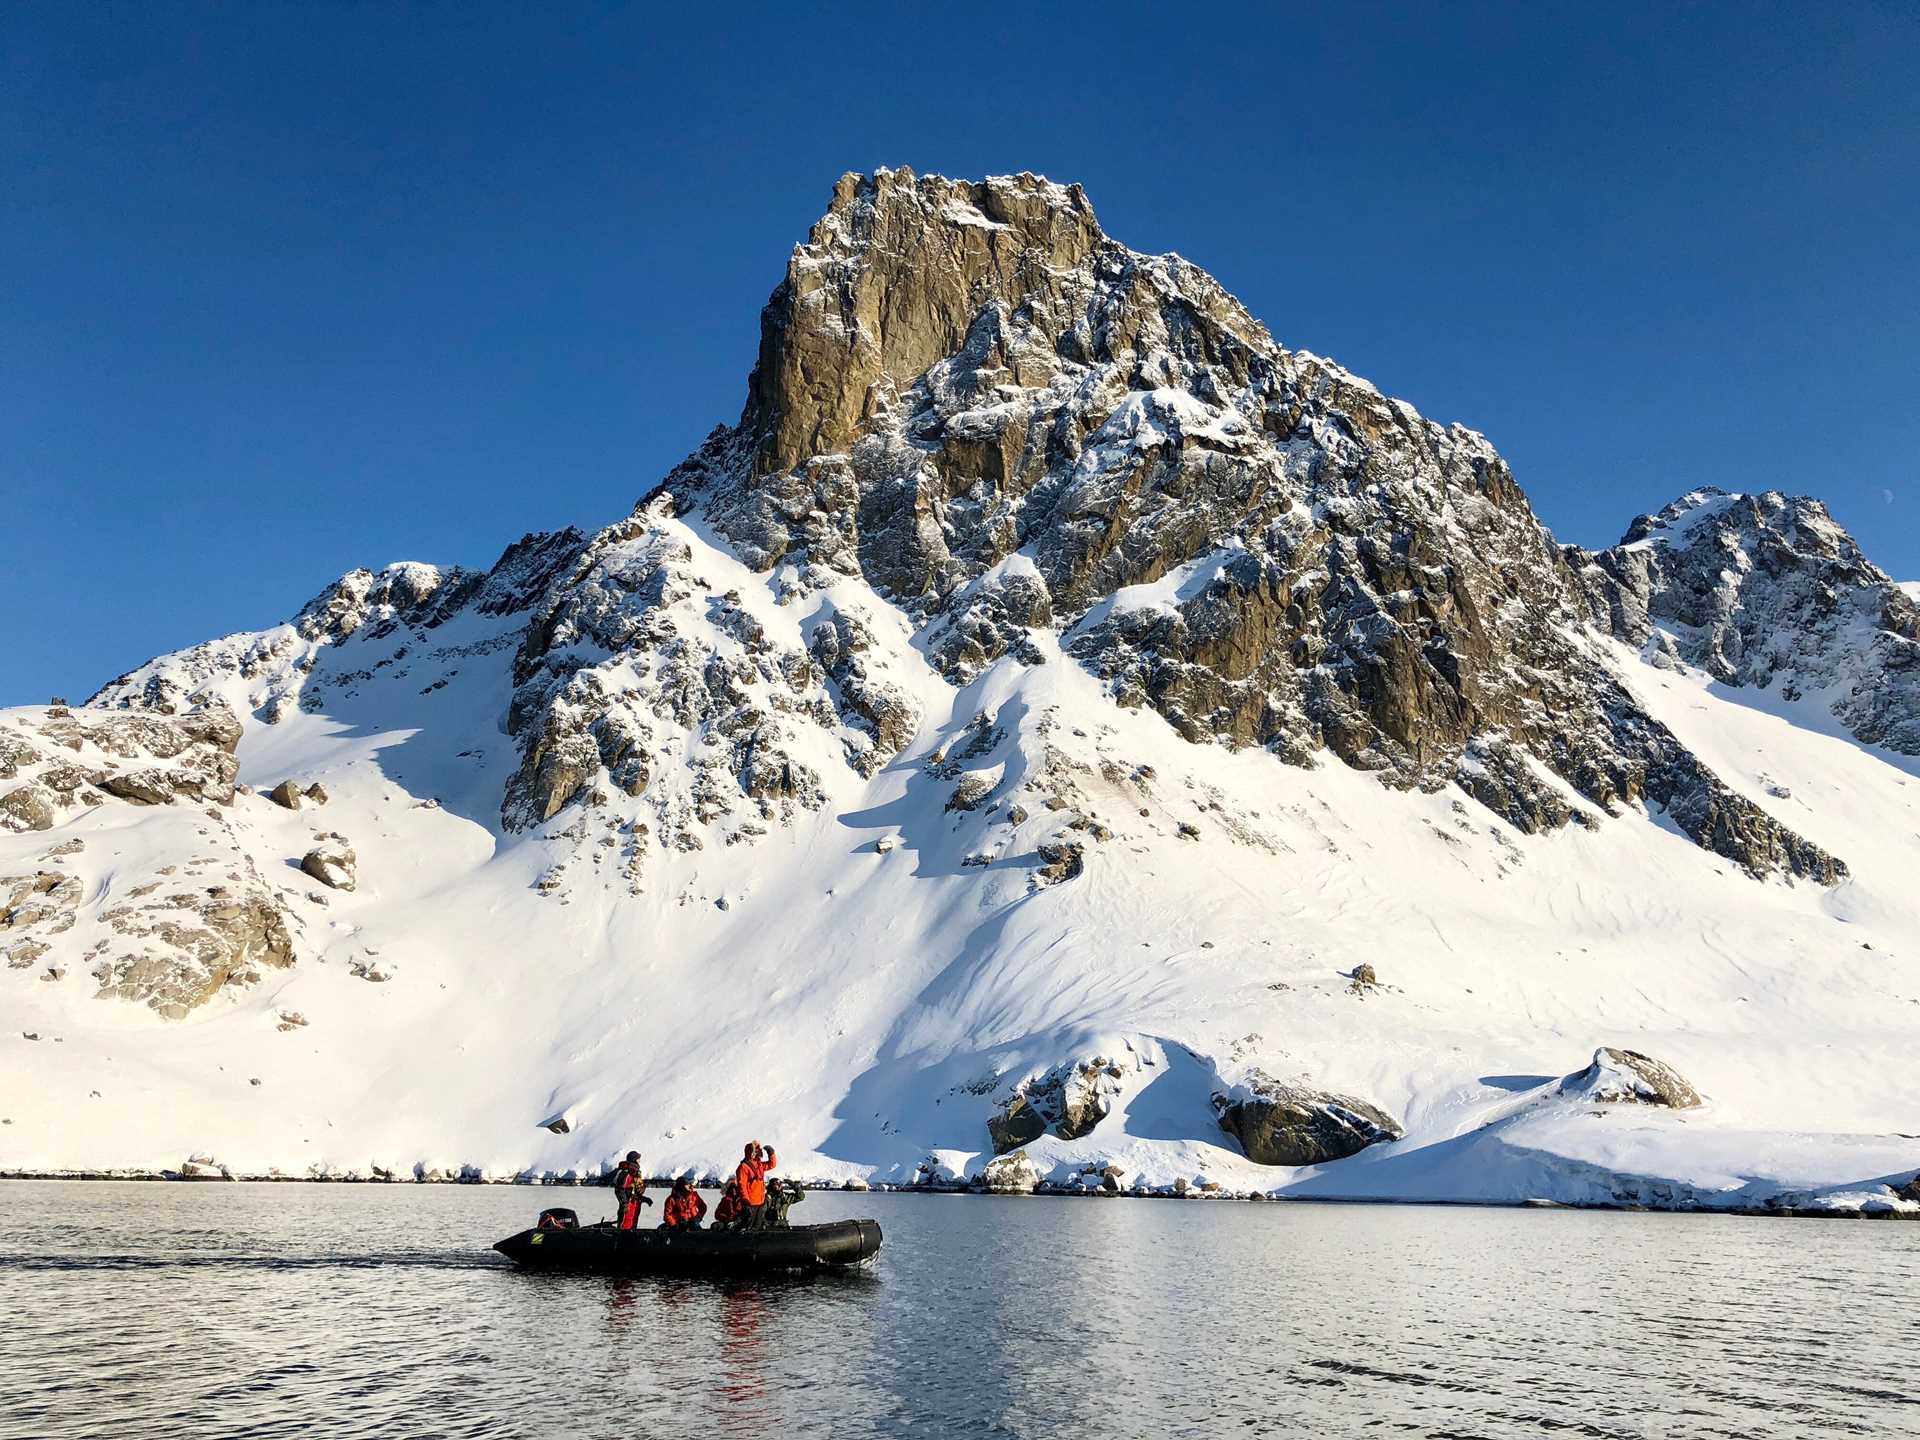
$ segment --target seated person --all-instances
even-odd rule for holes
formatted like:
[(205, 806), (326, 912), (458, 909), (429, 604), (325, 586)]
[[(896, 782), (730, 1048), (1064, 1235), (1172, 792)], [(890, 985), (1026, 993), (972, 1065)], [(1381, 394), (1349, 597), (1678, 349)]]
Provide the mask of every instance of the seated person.
[(697, 1229), (706, 1212), (705, 1202), (692, 1187), (688, 1179), (683, 1176), (676, 1179), (664, 1207), (662, 1229)]
[(722, 1230), (739, 1229), (746, 1214), (746, 1208), (737, 1182), (730, 1180), (726, 1185), (715, 1211), (714, 1229)]

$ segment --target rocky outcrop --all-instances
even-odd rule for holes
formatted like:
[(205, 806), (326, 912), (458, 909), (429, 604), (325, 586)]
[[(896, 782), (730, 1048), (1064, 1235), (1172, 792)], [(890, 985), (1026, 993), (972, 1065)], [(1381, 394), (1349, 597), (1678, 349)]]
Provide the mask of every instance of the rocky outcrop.
[(299, 810), (305, 797), (297, 783), (291, 779), (285, 779), (268, 792), (268, 798), (275, 804), (289, 810)]
[(841, 738), (849, 766), (869, 779), (894, 758), (913, 736), (921, 719), (919, 709), (898, 687), (885, 680), (872, 665), (873, 643), (871, 629), (856, 617), (839, 610), (813, 628), (808, 653), (821, 668), (837, 712), (850, 733)]
[(1703, 1101), (1699, 1093), (1669, 1065), (1635, 1051), (1603, 1046), (1596, 1050), (1588, 1068), (1566, 1077), (1561, 1084), (1561, 1092), (1599, 1103), (1635, 1103), (1682, 1109), (1698, 1107)]
[(1048, 1122), (1046, 1116), (1028, 1101), (1024, 1095), (1017, 1094), (1009, 1099), (1002, 1108), (989, 1116), (987, 1124), (991, 1146), (996, 1155), (1014, 1151), (1040, 1138), (1046, 1131)]
[(304, 873), (332, 889), (344, 891), (355, 890), (357, 882), (357, 857), (342, 835), (331, 832), (324, 832), (316, 837), (318, 843), (304, 855), (300, 867)]
[(202, 886), (190, 878), (148, 889), (148, 893), (106, 912), (100, 919), (121, 941), (92, 968), (100, 997), (142, 1002), (166, 1018), (180, 1019), (226, 986), (256, 984), (264, 970), (284, 968), (294, 963), (294, 950), (284, 913), (272, 893), (256, 883)]
[(1221, 1127), (1239, 1141), (1248, 1158), (1259, 1164), (1295, 1166), (1326, 1163), (1351, 1156), (1372, 1145), (1398, 1139), (1405, 1133), (1400, 1124), (1378, 1107), (1352, 1097), (1281, 1082), (1256, 1068), (1240, 1084), (1212, 1095), (1213, 1105)]
[(1040, 1075), (1019, 1081), (987, 1122), (990, 1140), (996, 1155), (1015, 1150), (1050, 1132), (1063, 1139), (1077, 1139), (1087, 1134), (1109, 1114), (1120, 1089), (1122, 1069), (1104, 1056), (1058, 1065)]
[(1013, 1194), (1031, 1194), (1042, 1179), (1037, 1168), (1022, 1149), (988, 1161), (973, 1182), (978, 1188), (992, 1193)]
[(1076, 878), (1084, 872), (1084, 848), (1079, 842), (1070, 840), (1055, 840), (1042, 843), (1037, 847), (1036, 854), (1040, 863), (1034, 873), (1036, 883), (1042, 885), (1061, 884)]
[(962, 775), (945, 803), (945, 810), (967, 812), (975, 810), (991, 795), (999, 783), (1000, 777), (997, 772), (973, 772)]
[(1702, 668), (1724, 684), (1772, 690), (1787, 701), (1808, 699), (1826, 706), (1858, 740), (1920, 755), (1920, 605), (1864, 554), (1818, 500), (1772, 492), (1740, 496), (1709, 487), (1691, 492), (1659, 512), (1636, 519), (1618, 546), (1591, 554), (1569, 551), (1595, 624), (1642, 649), (1657, 664), (1669, 656)]
[(304, 607), (293, 625), (307, 639), (338, 642), (368, 626), (375, 630), (402, 624), (430, 629), (475, 594), (485, 577), (458, 567), (447, 570), (413, 561), (389, 565), (377, 573), (362, 569), (351, 571)]
[(52, 953), (68, 958), (49, 962), (42, 978), (57, 981), (83, 972), (96, 983), (95, 996), (144, 1003), (166, 1018), (181, 1018), (225, 988), (252, 985), (268, 970), (288, 967), (296, 959), (290, 921), (277, 896), (248, 859), (236, 858), (230, 846), (210, 837), (208, 848), (152, 869), (125, 865), (115, 870), (100, 907), (82, 910), (89, 883), (62, 867), (87, 849), (77, 837), (50, 848), (33, 874), (0, 877), (0, 948), (10, 968), (30, 969)]
[(53, 792), (40, 785), (30, 784), (17, 787), (0, 796), (0, 829), (19, 831), (43, 831), (51, 828), (56, 818), (56, 799)]
[(21, 782), (0, 795), (0, 830), (46, 830), (109, 798), (143, 806), (194, 802), (231, 803), (238, 767), (234, 752), (241, 734), (238, 720), (225, 705), (202, 698), (190, 709), (174, 714), (59, 706), (40, 711), (0, 740), (0, 768)]
[[(10, 953), (18, 957), (21, 942), (28, 939), (43, 939), (72, 929), (84, 889), (77, 877), (56, 869), (0, 878), (0, 943), (9, 943)], [(43, 944), (36, 953), (45, 953)]]

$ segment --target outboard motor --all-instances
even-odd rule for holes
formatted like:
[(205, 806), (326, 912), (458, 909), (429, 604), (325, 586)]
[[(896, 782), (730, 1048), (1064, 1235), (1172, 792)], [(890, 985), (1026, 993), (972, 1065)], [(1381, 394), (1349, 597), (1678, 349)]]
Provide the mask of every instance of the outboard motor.
[(579, 1228), (576, 1212), (569, 1208), (554, 1207), (541, 1210), (536, 1228), (543, 1231), (550, 1230), (575, 1230)]

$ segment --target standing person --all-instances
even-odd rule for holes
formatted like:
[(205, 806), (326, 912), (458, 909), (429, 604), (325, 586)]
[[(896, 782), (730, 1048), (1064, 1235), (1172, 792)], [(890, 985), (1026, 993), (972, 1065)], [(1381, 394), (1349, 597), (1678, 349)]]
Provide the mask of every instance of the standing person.
[(706, 1213), (705, 1202), (692, 1187), (688, 1179), (684, 1176), (676, 1178), (663, 1210), (663, 1229), (697, 1229)]
[(743, 1160), (737, 1168), (735, 1178), (740, 1188), (742, 1202), (746, 1211), (740, 1229), (755, 1230), (764, 1228), (767, 1218), (767, 1198), (766, 1175), (777, 1164), (777, 1156), (771, 1147), (762, 1147), (758, 1141), (749, 1141), (744, 1149)]
[(639, 1151), (630, 1151), (614, 1171), (613, 1184), (617, 1205), (617, 1227), (621, 1230), (632, 1230), (637, 1228), (640, 1206), (654, 1203), (645, 1195), (646, 1183), (640, 1167)]

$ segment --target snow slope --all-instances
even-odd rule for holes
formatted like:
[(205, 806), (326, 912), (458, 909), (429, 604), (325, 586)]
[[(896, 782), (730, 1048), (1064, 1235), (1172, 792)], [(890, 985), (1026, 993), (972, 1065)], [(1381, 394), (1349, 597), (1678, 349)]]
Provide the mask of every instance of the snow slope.
[[(426, 655), (408, 630), (349, 637), (329, 665), (371, 675), (355, 697), (262, 724), (260, 678), (216, 681), (245, 719), (241, 781), (319, 780), (332, 797), (318, 816), (242, 794), (223, 823), (190, 811), (102, 806), (48, 834), (0, 835), (0, 874), (31, 866), (55, 838), (82, 837), (86, 849), (59, 862), (83, 879), (91, 910), (129, 873), (177, 853), (182, 826), (213, 829), (284, 885), (301, 961), (178, 1022), (94, 998), (91, 985), (0, 972), (9, 1017), (0, 1051), (0, 1168), (173, 1167), (198, 1152), (245, 1172), (591, 1172), (632, 1144), (659, 1170), (719, 1170), (749, 1135), (776, 1142), (792, 1174), (902, 1182), (978, 1172), (995, 1084), (1078, 1055), (1118, 1056), (1125, 1077), (1113, 1113), (1080, 1140), (1040, 1139), (1027, 1154), (1058, 1181), (1111, 1162), (1139, 1185), (1210, 1181), (1230, 1190), (1414, 1198), (1856, 1203), (1920, 1167), (1914, 1088), (1903, 1079), (1920, 1025), (1920, 778), (1914, 765), (1728, 698), (1699, 672), (1654, 670), (1609, 641), (1610, 662), (1647, 705), (1746, 795), (1853, 865), (1839, 887), (1757, 881), (1648, 816), (1525, 838), (1453, 794), (1397, 793), (1342, 765), (1289, 769), (1263, 753), (1188, 744), (1152, 711), (1120, 709), (1044, 634), (1045, 664), (998, 661), (962, 690), (941, 681), (902, 626), (878, 639), (924, 716), (906, 751), (869, 781), (821, 757), (830, 803), (749, 843), (654, 854), (640, 895), (606, 881), (612, 854), (559, 822), (519, 837), (500, 830), (496, 803), (514, 761), (496, 710), (512, 620), (463, 616), (442, 627)], [(1254, 1166), (1218, 1128), (1209, 1096), (1254, 1059), (1271, 1073), (1368, 1096), (1405, 1121), (1407, 1138), (1317, 1170)], [(1591, 1106), (1552, 1088), (1605, 1043), (1666, 1059), (1709, 1097), (1696, 1112)], [(1088, 842), (1079, 878), (1036, 887), (1036, 842), (1060, 817), (1018, 796), (1041, 767), (1075, 780), (1080, 808), (1112, 835)], [(730, 590), (776, 642), (800, 643), (798, 608), (683, 521), (661, 520), (715, 592)], [(318, 825), (349, 835), (359, 853), (360, 889), (326, 896), (292, 868)], [(963, 763), (999, 779), (980, 810), (947, 811), (955, 780), (928, 757), (998, 734)], [(1365, 960), (1381, 987), (1357, 992), (1345, 975)]]

